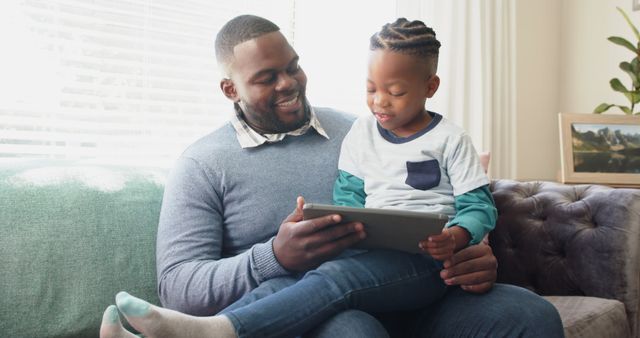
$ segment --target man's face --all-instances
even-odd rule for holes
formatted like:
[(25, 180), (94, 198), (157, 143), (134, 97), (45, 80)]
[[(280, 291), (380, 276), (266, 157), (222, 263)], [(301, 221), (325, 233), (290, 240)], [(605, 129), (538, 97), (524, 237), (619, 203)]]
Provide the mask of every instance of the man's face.
[(221, 83), (221, 87), (225, 95), (241, 107), (246, 121), (251, 127), (262, 133), (279, 133), (294, 130), (305, 124), (309, 118), (309, 112), (307, 107), (305, 94), (306, 82), (306, 76), (298, 64), (298, 56), (280, 32), (272, 32), (251, 40), (246, 41), (234, 47), (234, 57), (229, 67), (230, 79), (224, 79)]

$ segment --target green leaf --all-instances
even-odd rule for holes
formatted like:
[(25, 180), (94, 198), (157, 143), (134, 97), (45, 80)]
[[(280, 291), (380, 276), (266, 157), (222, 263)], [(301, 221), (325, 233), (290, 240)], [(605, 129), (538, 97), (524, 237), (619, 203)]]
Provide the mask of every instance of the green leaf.
[(636, 47), (627, 40), (621, 37), (613, 36), (609, 37), (608, 36), (608, 40), (618, 45), (620, 45), (628, 49), (634, 53), (637, 54), (637, 52)]
[(618, 92), (625, 93), (629, 93), (629, 90), (623, 85), (619, 79), (615, 78), (611, 80), (610, 81), (610, 85), (613, 90)]
[(640, 33), (636, 27), (631, 21), (624, 10), (623, 11), (620, 7), (616, 7), (618, 11), (622, 14), (624, 18), (633, 31), (635, 35), (637, 40), (640, 40)]
[(634, 73), (639, 74), (640, 72), (639, 63), (640, 65), (640, 60), (638, 60), (638, 57), (635, 57), (631, 62), (632, 69)]
[(633, 92), (629, 90), (623, 85), (619, 79), (615, 78), (610, 81), (611, 88), (615, 91), (619, 92), (625, 95), (625, 96), (631, 104), (634, 101)]
[(602, 103), (595, 108), (593, 113), (598, 114), (600, 114), (606, 111), (611, 107), (615, 105), (612, 104)]
[(630, 108), (626, 106), (617, 105), (615, 106), (622, 110), (625, 114), (630, 114), (632, 113)]
[(621, 62), (618, 67), (624, 71), (632, 71), (632, 67), (631, 63), (624, 61), (626, 62)]
[(621, 62), (618, 67), (629, 75), (633, 83), (633, 87), (636, 88), (640, 87), (640, 82), (636, 73), (633, 71), (631, 63), (627, 62)]

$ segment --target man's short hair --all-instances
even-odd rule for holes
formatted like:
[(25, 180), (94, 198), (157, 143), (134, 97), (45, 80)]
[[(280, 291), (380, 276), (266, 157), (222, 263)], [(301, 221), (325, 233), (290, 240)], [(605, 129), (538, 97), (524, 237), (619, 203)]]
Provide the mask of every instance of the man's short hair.
[(246, 41), (250, 40), (271, 32), (279, 31), (280, 29), (276, 24), (264, 18), (252, 15), (240, 15), (230, 20), (221, 28), (216, 37), (215, 42), (215, 51), (218, 64), (227, 72), (227, 68), (233, 57), (233, 50), (235, 46)]

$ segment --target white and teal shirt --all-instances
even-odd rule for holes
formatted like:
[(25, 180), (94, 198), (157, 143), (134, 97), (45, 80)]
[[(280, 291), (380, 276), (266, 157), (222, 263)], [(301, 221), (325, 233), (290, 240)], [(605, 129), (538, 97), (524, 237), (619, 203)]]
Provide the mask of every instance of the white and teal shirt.
[(492, 196), (488, 188), (489, 181), (481, 165), (470, 138), (463, 129), (456, 126), (438, 114), (430, 112), (433, 120), (423, 130), (409, 137), (398, 137), (380, 126), (373, 115), (364, 116), (357, 119), (343, 141), (338, 165), (339, 175), (334, 187), (334, 203), (340, 205), (379, 208), (390, 208), (441, 213), (449, 215), (450, 219), (448, 226), (457, 225), (466, 229), (471, 236), (471, 245), (480, 242), (485, 235), (494, 228), (497, 214)]

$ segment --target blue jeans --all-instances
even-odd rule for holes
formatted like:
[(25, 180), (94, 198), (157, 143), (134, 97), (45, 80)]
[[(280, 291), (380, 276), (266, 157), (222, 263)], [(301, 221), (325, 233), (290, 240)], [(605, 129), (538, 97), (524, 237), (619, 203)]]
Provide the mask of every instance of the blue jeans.
[(396, 311), (417, 310), (435, 302), (444, 295), (447, 288), (439, 276), (442, 264), (428, 256), (381, 250), (373, 250), (325, 262), (317, 268), (306, 273), (299, 279), (290, 277), (278, 278), (267, 281), (221, 312), (231, 320), (239, 337), (293, 337), (307, 332), (337, 314), (350, 309), (357, 309), (370, 313)]
[[(339, 337), (346, 338), (422, 337), (441, 337), (445, 338), (464, 337), (521, 337), (525, 338), (544, 337), (564, 337), (563, 327), (557, 310), (548, 302), (541, 297), (525, 289), (516, 286), (504, 284), (496, 284), (489, 292), (480, 295), (468, 293), (457, 287), (449, 288), (444, 297), (432, 304), (413, 311), (375, 312), (377, 319), (360, 310), (348, 310), (342, 311), (313, 328), (305, 332), (304, 337), (325, 338)], [(291, 276), (269, 280), (226, 309), (221, 313), (227, 313), (293, 285), (300, 280)], [(271, 312), (257, 315), (263, 318), (288, 309), (287, 303)], [(396, 307), (393, 301), (386, 301), (390, 309)], [(305, 294), (304, 300), (315, 298), (313, 294)], [(232, 320), (235, 326), (239, 323)]]
[(492, 290), (485, 294), (479, 295), (468, 293), (457, 287), (450, 288), (441, 300), (423, 310), (378, 314), (378, 319), (358, 310), (344, 311), (328, 320), (304, 336), (308, 338), (353, 338), (422, 337), (453, 338), (470, 337), (503, 338), (514, 337), (530, 338), (541, 337), (560, 338), (564, 336), (562, 324), (559, 315), (553, 305), (537, 295), (525, 289), (516, 286), (504, 284), (496, 284)]
[(378, 319), (383, 323), (392, 337), (434, 337), (443, 338), (484, 337), (488, 338), (509, 337), (531, 338), (540, 337), (559, 338), (564, 337), (563, 326), (559, 315), (554, 306), (543, 298), (528, 290), (517, 286), (506, 284), (497, 284), (488, 292), (480, 295), (469, 293), (457, 287), (451, 287), (440, 301), (420, 311), (416, 311), (377, 315)]

